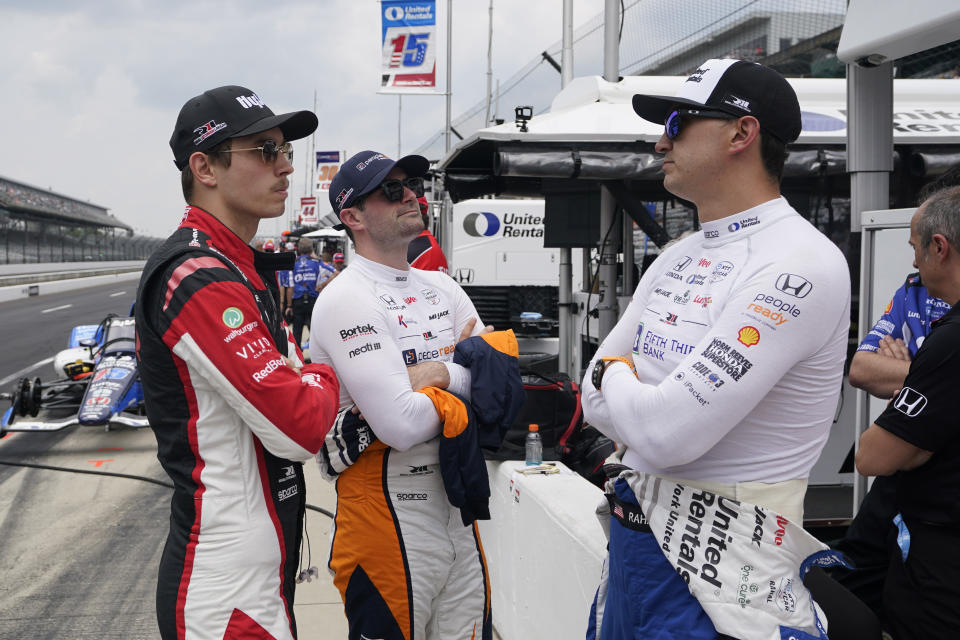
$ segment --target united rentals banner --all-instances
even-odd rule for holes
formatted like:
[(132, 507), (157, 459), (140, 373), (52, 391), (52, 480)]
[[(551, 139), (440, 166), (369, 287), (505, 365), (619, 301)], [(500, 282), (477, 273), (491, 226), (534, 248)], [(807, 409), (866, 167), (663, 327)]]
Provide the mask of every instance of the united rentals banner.
[(436, 49), (437, 45), (436, 22), (436, 0), (381, 0), (382, 32), (382, 46), (381, 93), (434, 93), (436, 89)]
[(340, 155), (339, 151), (316, 151), (317, 187), (318, 190), (328, 190), (332, 181), (339, 169), (340, 163)]

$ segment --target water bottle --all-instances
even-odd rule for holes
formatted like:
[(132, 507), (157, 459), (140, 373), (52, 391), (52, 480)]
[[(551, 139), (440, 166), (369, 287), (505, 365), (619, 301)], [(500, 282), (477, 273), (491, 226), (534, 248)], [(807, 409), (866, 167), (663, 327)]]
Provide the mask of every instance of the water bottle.
[(528, 432), (525, 443), (525, 459), (526, 465), (540, 465), (543, 461), (542, 440), (539, 431), (539, 426), (536, 424), (530, 424), (528, 428)]

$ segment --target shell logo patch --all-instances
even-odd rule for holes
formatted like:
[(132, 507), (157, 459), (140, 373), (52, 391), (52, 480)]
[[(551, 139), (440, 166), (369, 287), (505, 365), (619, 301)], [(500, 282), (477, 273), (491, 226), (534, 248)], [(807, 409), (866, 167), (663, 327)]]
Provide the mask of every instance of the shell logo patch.
[(759, 332), (754, 326), (744, 326), (739, 330), (737, 339), (742, 344), (748, 347), (755, 345), (759, 342), (760, 336)]

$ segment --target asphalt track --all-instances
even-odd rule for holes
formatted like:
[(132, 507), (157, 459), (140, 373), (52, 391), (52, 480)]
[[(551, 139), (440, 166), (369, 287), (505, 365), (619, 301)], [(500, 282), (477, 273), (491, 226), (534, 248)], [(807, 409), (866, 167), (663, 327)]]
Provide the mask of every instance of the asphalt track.
[[(157, 639), (154, 599), (157, 568), (168, 528), (170, 489), (138, 480), (0, 465), (0, 638), (40, 640), (85, 639)], [(46, 380), (54, 376), (51, 363), (38, 365), (65, 347), (70, 329), (77, 324), (96, 324), (109, 312), (126, 315), (135, 296), (135, 281), (0, 303), (0, 327), (4, 335), (0, 391), (9, 391), (25, 370)], [(13, 433), (0, 440), (0, 462), (17, 462), (136, 475), (168, 481), (156, 458), (156, 443), (151, 430), (86, 428), (74, 427), (55, 433)], [(312, 545), (312, 564), (320, 568), (320, 578), (298, 586), (295, 609), (301, 638), (346, 638), (346, 626), (339, 598), (325, 569), (331, 520), (320, 513), (308, 512), (307, 527)], [(332, 486), (321, 479), (313, 464), (307, 464), (308, 502), (332, 511), (335, 503)]]

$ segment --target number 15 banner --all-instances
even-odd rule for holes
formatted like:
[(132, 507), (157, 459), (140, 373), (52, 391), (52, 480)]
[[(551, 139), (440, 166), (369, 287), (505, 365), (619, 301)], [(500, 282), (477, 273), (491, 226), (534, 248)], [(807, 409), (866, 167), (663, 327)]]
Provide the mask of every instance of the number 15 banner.
[(381, 93), (434, 93), (436, 88), (436, 0), (381, 0), (382, 34)]

